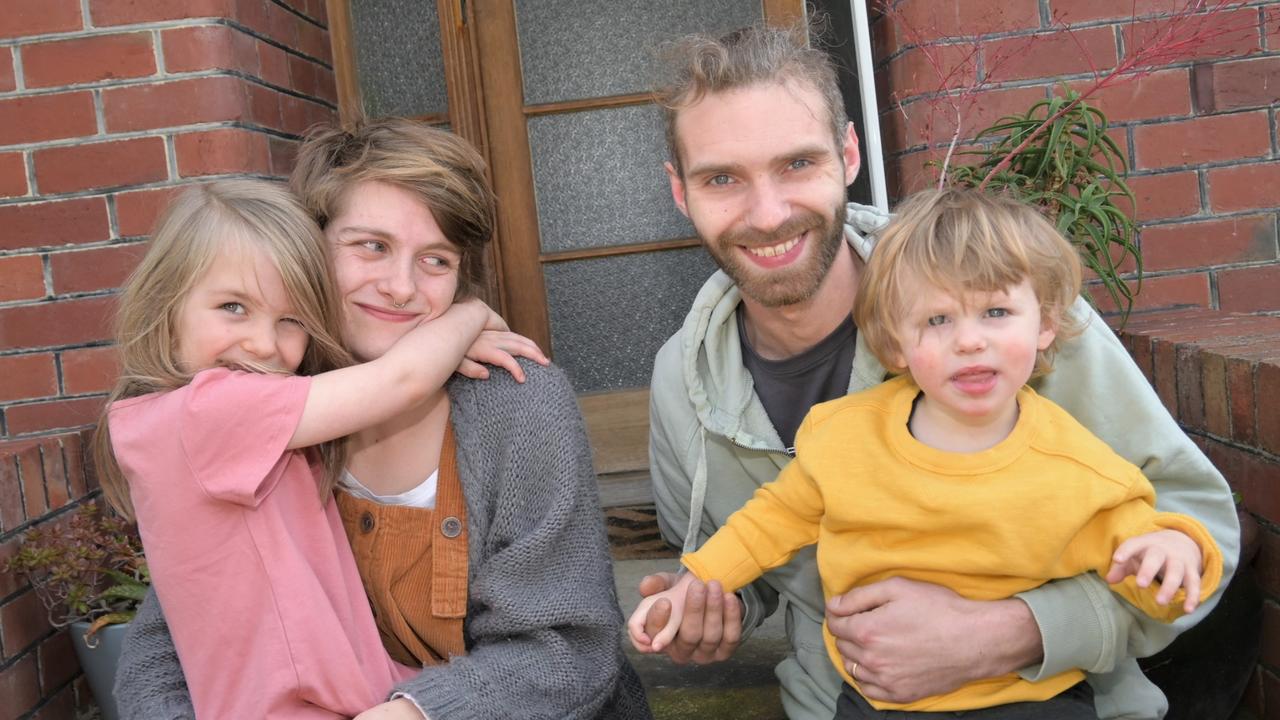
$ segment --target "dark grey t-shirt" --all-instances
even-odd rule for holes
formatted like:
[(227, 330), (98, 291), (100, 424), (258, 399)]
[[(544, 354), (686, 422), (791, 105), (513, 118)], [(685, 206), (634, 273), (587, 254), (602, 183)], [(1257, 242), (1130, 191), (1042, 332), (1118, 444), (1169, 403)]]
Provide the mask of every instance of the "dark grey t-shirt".
[(803, 419), (813, 405), (844, 396), (848, 391), (855, 348), (856, 331), (851, 315), (829, 335), (811, 348), (793, 357), (776, 361), (766, 359), (757, 354), (748, 342), (743, 311), (740, 306), (736, 314), (744, 364), (753, 379), (754, 387), (772, 423), (790, 454), (794, 455), (794, 437)]

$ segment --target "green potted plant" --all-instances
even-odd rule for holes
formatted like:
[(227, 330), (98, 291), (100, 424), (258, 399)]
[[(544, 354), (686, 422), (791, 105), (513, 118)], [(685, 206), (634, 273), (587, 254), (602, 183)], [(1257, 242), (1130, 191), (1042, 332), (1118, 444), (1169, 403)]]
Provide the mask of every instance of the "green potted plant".
[(123, 519), (101, 510), (97, 504), (87, 503), (72, 514), (66, 522), (55, 522), (28, 532), (18, 552), (6, 565), (5, 572), (20, 573), (28, 580), (48, 611), (50, 622), (55, 627), (69, 627), (75, 651), (105, 720), (117, 720), (118, 716), (112, 694), (115, 670), (126, 623), (132, 619), (150, 584), (150, 578), (139, 537)]

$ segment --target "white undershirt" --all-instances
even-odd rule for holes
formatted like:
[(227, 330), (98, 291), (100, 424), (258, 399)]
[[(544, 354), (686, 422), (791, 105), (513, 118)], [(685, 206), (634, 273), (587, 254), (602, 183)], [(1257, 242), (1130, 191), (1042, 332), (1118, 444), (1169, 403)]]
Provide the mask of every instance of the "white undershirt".
[(380, 504), (403, 506), (431, 509), (435, 507), (438, 481), (438, 470), (434, 471), (420, 484), (404, 492), (390, 495), (379, 495), (370, 490), (345, 468), (339, 484), (343, 490), (354, 496)]

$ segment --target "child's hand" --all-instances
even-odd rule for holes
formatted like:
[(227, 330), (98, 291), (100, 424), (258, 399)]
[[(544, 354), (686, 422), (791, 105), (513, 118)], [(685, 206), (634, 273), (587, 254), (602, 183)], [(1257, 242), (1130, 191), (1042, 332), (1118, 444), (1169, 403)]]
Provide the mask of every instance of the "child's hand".
[[(627, 624), (629, 637), (636, 650), (643, 653), (659, 653), (674, 640), (683, 618), (684, 603), (688, 587), (695, 578), (690, 572), (681, 575), (678, 581), (669, 589), (643, 598), (629, 619)], [(670, 615), (665, 626), (652, 636), (646, 630), (646, 624), (651, 608), (661, 600), (670, 604)]]
[(472, 379), (488, 379), (489, 371), (484, 364), (495, 365), (505, 369), (520, 383), (525, 382), (525, 376), (516, 358), (525, 357), (545, 366), (550, 361), (532, 340), (513, 332), (485, 329), (477, 338), (458, 367), (457, 372)]
[(1196, 542), (1186, 534), (1173, 530), (1160, 530), (1131, 538), (1122, 543), (1113, 555), (1113, 563), (1105, 578), (1107, 583), (1116, 583), (1131, 575), (1135, 576), (1137, 585), (1144, 588), (1149, 587), (1154, 579), (1160, 577), (1160, 590), (1156, 596), (1157, 603), (1167, 606), (1181, 586), (1187, 593), (1182, 609), (1189, 614), (1199, 605), (1202, 563), (1202, 554)]

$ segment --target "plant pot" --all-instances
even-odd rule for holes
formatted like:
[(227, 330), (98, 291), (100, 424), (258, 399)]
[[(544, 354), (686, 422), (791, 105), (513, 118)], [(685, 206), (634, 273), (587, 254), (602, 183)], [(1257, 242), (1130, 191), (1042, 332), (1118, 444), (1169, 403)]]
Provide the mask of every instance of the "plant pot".
[(101, 712), (101, 720), (120, 720), (113, 694), (113, 689), (117, 664), (128, 624), (109, 625), (98, 631), (91, 639), (94, 644), (91, 648), (85, 641), (85, 634), (91, 626), (86, 622), (75, 622), (68, 628), (78, 660)]

